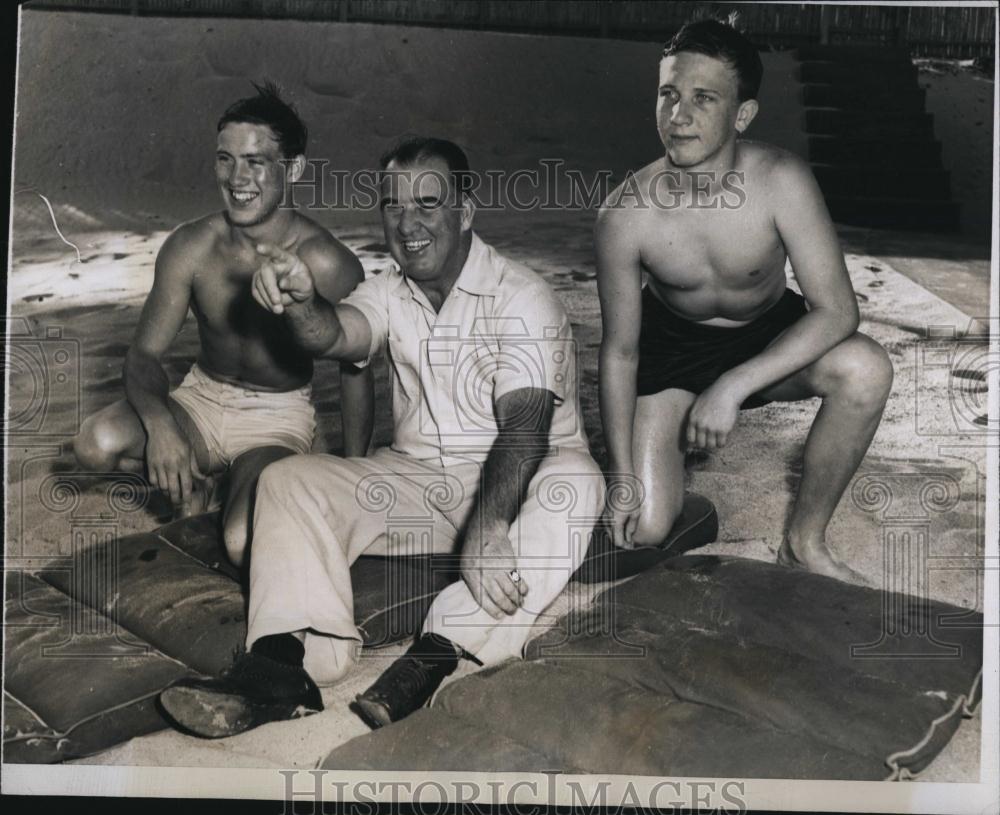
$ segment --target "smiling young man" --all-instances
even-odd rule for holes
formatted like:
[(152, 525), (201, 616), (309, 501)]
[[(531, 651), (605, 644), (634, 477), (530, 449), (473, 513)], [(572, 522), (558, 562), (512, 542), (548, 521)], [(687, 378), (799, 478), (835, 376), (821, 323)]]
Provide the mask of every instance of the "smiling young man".
[[(892, 382), (892, 367), (881, 345), (857, 331), (858, 309), (838, 240), (820, 191), (805, 161), (776, 147), (738, 139), (757, 114), (762, 65), (755, 47), (731, 26), (713, 19), (685, 25), (665, 48), (659, 67), (658, 130), (666, 154), (642, 169), (604, 203), (596, 228), (598, 279), (604, 331), (600, 354), (600, 401), (609, 457), (609, 478), (641, 478), (646, 498), (636, 509), (607, 508), (617, 546), (660, 544), (682, 508), (685, 452), (692, 447), (715, 452), (727, 443), (740, 409), (819, 396), (823, 401), (805, 443), (802, 481), (778, 556), (779, 562), (847, 580), (861, 578), (838, 559), (824, 537), (832, 513), (865, 454), (879, 422)], [(802, 297), (786, 287), (785, 261), (790, 260)]]
[(554, 292), (535, 272), (500, 255), (473, 232), (474, 203), (460, 191), (469, 163), (459, 147), (441, 139), (411, 138), (382, 158), (381, 205), (385, 239), (399, 268), (367, 280), (336, 307), (318, 292), (310, 268), (289, 254), (264, 267), (255, 279), (255, 298), (285, 320), (298, 341), (318, 355), (363, 364), (385, 348), (393, 377), (393, 444), (362, 460), (323, 455), (296, 456), (269, 466), (261, 476), (255, 512), (247, 643), (249, 650), (222, 680), (186, 680), (160, 694), (164, 709), (183, 728), (207, 737), (225, 737), (265, 722), (323, 709), (317, 685), (335, 683), (351, 667), (361, 636), (354, 623), (350, 565), (363, 552), (459, 553), (461, 578), (437, 595), (414, 645), (356, 700), (356, 710), (373, 728), (397, 720), (423, 705), (464, 656), (486, 666), (519, 655), (534, 622), (565, 586), (585, 556), (589, 529), (603, 505), (603, 477), (589, 453), (577, 400), (575, 354), (568, 317)]
[[(146, 469), (151, 483), (165, 491), (184, 514), (205, 497), (201, 482), (208, 476), (231, 470), (224, 512), (224, 536), (228, 554), (238, 565), (244, 555), (256, 478), (267, 463), (311, 450), (316, 419), (309, 392), (314, 360), (299, 347), (286, 321), (256, 304), (251, 293), (252, 277), (274, 252), (293, 254), (309, 265), (319, 291), (333, 303), (341, 299), (363, 280), (363, 269), (355, 256), (324, 229), (291, 208), (282, 207), (287, 188), (303, 174), (307, 131), (294, 109), (282, 100), (274, 86), (256, 86), (257, 94), (230, 105), (218, 122), (215, 176), (226, 209), (180, 226), (165, 241), (156, 259), (154, 281), (124, 363), (125, 398), (87, 418), (74, 442), (75, 455), (85, 468), (100, 471)], [(346, 365), (341, 367), (343, 434), (346, 455), (365, 456), (373, 430), (373, 393), (371, 373)], [(180, 386), (171, 392), (161, 362), (191, 309), (197, 319), (201, 353)]]

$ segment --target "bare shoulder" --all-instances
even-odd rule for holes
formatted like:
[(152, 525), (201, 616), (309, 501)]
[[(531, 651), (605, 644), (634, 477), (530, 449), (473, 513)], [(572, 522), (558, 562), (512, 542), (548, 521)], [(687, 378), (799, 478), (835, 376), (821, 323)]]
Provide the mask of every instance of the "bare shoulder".
[(598, 212), (595, 228), (597, 242), (613, 241), (634, 233), (650, 211), (650, 191), (654, 183), (655, 174), (662, 169), (662, 160), (657, 160), (636, 171), (630, 171), (622, 182), (607, 196)]
[(808, 162), (794, 152), (764, 142), (739, 141), (738, 166), (747, 172), (749, 178), (756, 184), (776, 192), (782, 192), (816, 186)]
[(192, 276), (206, 261), (217, 245), (224, 222), (223, 215), (216, 213), (183, 223), (176, 227), (163, 243), (157, 256), (156, 265), (157, 275), (167, 275), (171, 277)]

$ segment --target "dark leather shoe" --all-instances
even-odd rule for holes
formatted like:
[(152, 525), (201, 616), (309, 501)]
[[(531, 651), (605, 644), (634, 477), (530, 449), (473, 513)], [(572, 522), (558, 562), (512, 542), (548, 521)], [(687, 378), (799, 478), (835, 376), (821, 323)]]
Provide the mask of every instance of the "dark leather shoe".
[(162, 691), (159, 698), (162, 707), (170, 719), (185, 730), (206, 738), (220, 738), (234, 735), (272, 721), (286, 720), (322, 711), (323, 705), (319, 689), (303, 668), (276, 661), (256, 653), (247, 653), (240, 656), (224, 677), (213, 679), (184, 678)]
[(373, 730), (397, 721), (424, 706), (446, 677), (456, 669), (458, 662), (457, 648), (447, 639), (431, 634), (419, 638), (404, 655), (395, 661), (379, 678), (374, 684), (356, 698), (352, 708)]

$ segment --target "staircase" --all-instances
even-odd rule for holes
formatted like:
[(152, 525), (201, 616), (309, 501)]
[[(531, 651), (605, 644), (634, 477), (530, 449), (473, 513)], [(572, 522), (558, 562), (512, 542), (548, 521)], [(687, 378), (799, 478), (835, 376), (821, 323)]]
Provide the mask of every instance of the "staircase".
[(951, 232), (959, 229), (959, 205), (951, 200), (949, 176), (941, 161), (941, 144), (934, 138), (933, 117), (924, 111), (925, 91), (918, 86), (917, 72), (906, 49), (872, 46), (808, 45), (798, 49), (810, 162), (834, 221), (847, 224), (915, 231)]

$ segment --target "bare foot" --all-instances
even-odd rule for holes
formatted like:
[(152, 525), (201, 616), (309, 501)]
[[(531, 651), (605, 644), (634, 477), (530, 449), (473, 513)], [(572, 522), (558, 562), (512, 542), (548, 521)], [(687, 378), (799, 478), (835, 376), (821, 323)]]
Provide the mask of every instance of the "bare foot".
[(802, 570), (826, 576), (857, 585), (873, 587), (872, 583), (865, 577), (842, 562), (830, 549), (825, 542), (806, 546), (800, 546), (801, 553), (796, 553), (786, 537), (782, 543), (777, 556), (778, 565)]

